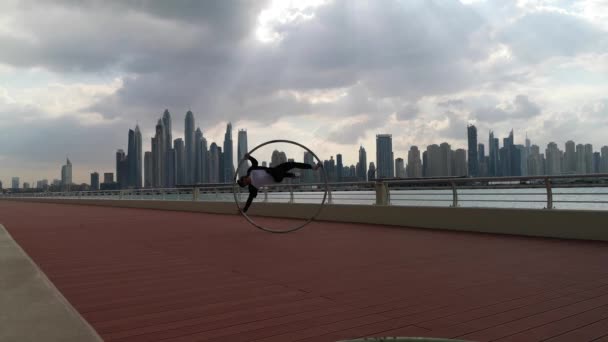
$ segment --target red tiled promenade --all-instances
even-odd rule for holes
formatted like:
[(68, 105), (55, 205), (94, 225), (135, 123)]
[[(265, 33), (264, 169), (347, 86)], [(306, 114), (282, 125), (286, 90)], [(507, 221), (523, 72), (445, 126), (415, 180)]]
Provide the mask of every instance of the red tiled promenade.
[(378, 226), (329, 223), (314, 223), (296, 233), (278, 235), (262, 232), (248, 225), (241, 217), (192, 213), (0, 201), (0, 221), (79, 312), (108, 341), (319, 341), (330, 341), (367, 336), (421, 336), (457, 338), (476, 341), (608, 341), (608, 244), (601, 243), (393, 228)]

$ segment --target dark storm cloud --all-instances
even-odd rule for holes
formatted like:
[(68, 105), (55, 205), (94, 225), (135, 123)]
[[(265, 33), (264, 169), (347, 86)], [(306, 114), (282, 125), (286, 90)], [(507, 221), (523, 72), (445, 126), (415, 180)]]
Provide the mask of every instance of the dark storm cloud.
[(470, 36), (482, 25), (482, 20), (470, 9), (456, 1), (438, 3), (418, 0), (403, 2), (364, 2), (336, 1), (318, 9), (314, 18), (304, 23), (285, 25), (278, 29), (284, 36), (281, 43), (266, 45), (250, 40), (232, 45), (225, 49), (209, 46), (201, 47), (201, 51), (209, 49), (217, 53), (190, 51), (183, 60), (167, 61), (161, 56), (149, 55), (133, 64), (133, 71), (142, 63), (158, 67), (152, 72), (140, 72), (137, 77), (126, 81), (124, 87), (113, 97), (99, 103), (94, 109), (104, 113), (111, 112), (111, 106), (146, 108), (146, 112), (155, 112), (157, 108), (187, 105), (199, 109), (210, 124), (223, 120), (252, 119), (268, 122), (290, 114), (306, 114), (306, 109), (319, 110), (336, 115), (353, 115), (367, 111), (355, 106), (344, 107), (341, 103), (324, 106), (308, 106), (300, 101), (277, 94), (281, 90), (307, 91), (319, 89), (348, 88), (360, 83), (368, 89), (370, 102), (379, 101), (386, 97), (417, 98), (423, 94), (444, 93), (471, 83), (474, 78), (462, 61), (482, 58), (486, 52), (470, 46)]
[[(115, 148), (126, 147), (126, 130), (138, 120), (143, 131), (152, 127), (166, 107), (173, 113), (175, 131), (183, 129), (184, 113), (191, 108), (203, 130), (223, 121), (246, 119), (264, 125), (286, 117), (311, 114), (330, 117), (338, 123), (348, 118), (363, 117), (361, 121), (335, 128), (319, 138), (354, 144), (372, 130), (383, 127), (394, 114), (401, 120), (418, 120), (423, 116), (413, 104), (425, 96), (460, 97), (468, 91), (493, 93), (505, 90), (510, 93), (537, 76), (533, 71), (535, 64), (553, 56), (576, 56), (583, 52), (606, 51), (605, 32), (580, 18), (556, 12), (536, 11), (514, 20), (510, 17), (496, 27), (478, 14), (474, 6), (466, 6), (455, 0), (360, 1), (336, 0), (317, 8), (312, 19), (282, 24), (276, 28), (282, 40), (266, 44), (254, 39), (259, 12), (267, 6), (267, 1), (143, 1), (60, 0), (48, 1), (19, 1), (13, 8), (0, 8), (13, 20), (7, 30), (0, 30), (0, 63), (23, 69), (38, 67), (68, 77), (107, 75), (122, 78), (123, 88), (85, 109), (117, 122), (85, 127), (78, 120), (69, 118), (33, 120), (25, 123), (15, 119), (14, 112), (0, 112), (0, 127), (9, 133), (0, 136), (0, 155), (17, 154), (56, 160), (71, 148), (78, 158), (92, 152), (112, 156)], [(438, 103), (439, 112), (422, 114), (430, 118), (445, 110), (449, 125), (440, 138), (462, 139), (466, 133), (465, 107), (472, 111), (471, 117), (488, 124), (533, 118), (540, 115), (541, 107), (524, 95), (519, 95), (510, 103), (498, 107), (495, 102), (475, 106), (456, 98)], [(504, 43), (515, 58), (506, 62), (499, 59), (481, 73), (479, 68), (500, 45)], [(39, 109), (31, 108), (23, 112), (23, 118), (49, 117)], [(331, 100), (315, 99), (315, 92), (342, 93)], [(40, 148), (42, 140), (61, 155), (46, 155)], [(86, 141), (89, 145), (72, 146), (74, 141)], [(39, 132), (48, 134), (43, 140)]]

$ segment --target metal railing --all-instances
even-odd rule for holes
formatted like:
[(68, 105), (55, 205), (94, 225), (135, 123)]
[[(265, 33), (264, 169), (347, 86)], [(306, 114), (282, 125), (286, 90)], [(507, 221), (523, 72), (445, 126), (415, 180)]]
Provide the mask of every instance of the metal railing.
[[(489, 207), (608, 210), (608, 180), (608, 173), (588, 175), (507, 177), (473, 178), (392, 179), (375, 181), (329, 183), (328, 204), (358, 204), (381, 205), (469, 207)], [(0, 198), (52, 198), (134, 200), (216, 201), (233, 201), (233, 186), (229, 184), (205, 184), (192, 187), (59, 192), (17, 193), (0, 195)], [(325, 183), (283, 183), (262, 188), (256, 200), (266, 202), (309, 203), (320, 203), (324, 190)], [(244, 202), (248, 195), (245, 189), (239, 188), (238, 198)]]

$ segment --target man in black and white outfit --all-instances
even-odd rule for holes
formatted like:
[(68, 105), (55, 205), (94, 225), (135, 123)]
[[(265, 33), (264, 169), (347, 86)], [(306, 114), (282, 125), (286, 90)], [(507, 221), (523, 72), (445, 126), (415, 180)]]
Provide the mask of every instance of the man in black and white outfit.
[(280, 183), (281, 183), (284, 178), (293, 178), (297, 176), (289, 171), (295, 168), (298, 169), (308, 169), (317, 170), (322, 166), (320, 163), (313, 166), (305, 163), (291, 162), (282, 163), (274, 167), (269, 167), (259, 166), (256, 159), (247, 154), (245, 157), (253, 164), (247, 171), (247, 175), (240, 177), (237, 183), (242, 187), (249, 186), (249, 196), (243, 211), (246, 212), (250, 206), (253, 200), (257, 196), (259, 187)]

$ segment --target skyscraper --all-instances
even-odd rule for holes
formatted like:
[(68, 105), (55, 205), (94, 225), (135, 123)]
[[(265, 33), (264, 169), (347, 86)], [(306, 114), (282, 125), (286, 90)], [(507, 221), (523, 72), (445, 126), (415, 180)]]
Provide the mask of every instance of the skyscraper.
[(585, 163), (585, 167), (586, 173), (592, 173), (593, 171), (593, 148), (591, 144), (586, 144), (584, 147), (585, 158), (584, 156)]
[(395, 161), (396, 175), (397, 178), (404, 178), (406, 177), (406, 173), (405, 168), (404, 159), (400, 158), (397, 158)]
[(515, 176), (526, 176), (528, 173), (527, 164), (527, 160), (528, 156), (526, 148), (524, 145), (518, 144), (519, 145), (514, 145), (515, 149), (514, 153), (515, 153), (514, 159), (516, 159), (517, 160), (516, 165), (518, 165), (519, 169), (515, 171)]
[(452, 176), (467, 176), (467, 152), (463, 149), (458, 149), (452, 153), (453, 158), (452, 159)]
[[(248, 145), (247, 132), (244, 128), (238, 131), (238, 145), (237, 156), (238, 158), (236, 167), (239, 167), (239, 163), (243, 160), (244, 156), (248, 151)], [(241, 166), (239, 170), (239, 176), (245, 175), (250, 164), (246, 161)]]
[(164, 139), (166, 147), (165, 148), (167, 151), (172, 148), (172, 125), (170, 112), (166, 109), (163, 114), (162, 120), (165, 130), (165, 134)]
[(468, 175), (471, 177), (475, 177), (479, 176), (479, 163), (477, 150), (478, 146), (477, 141), (477, 128), (473, 125), (467, 125), (468, 147)]
[(62, 186), (64, 191), (70, 191), (70, 188), (72, 184), (72, 164), (69, 159), (70, 158), (66, 158), (66, 163), (62, 168), (61, 174), (61, 178)]
[(528, 174), (532, 176), (545, 175), (544, 164), (544, 155), (540, 153), (540, 148), (536, 145), (532, 145), (530, 149), (530, 153), (528, 157)]
[(114, 174), (110, 172), (106, 172), (105, 174), (104, 172), (104, 183), (110, 184), (108, 183), (114, 183)]
[(594, 152), (593, 155), (593, 170), (592, 172), (596, 174), (599, 173), (600, 173), (601, 157), (601, 156), (600, 152)]
[(376, 178), (380, 179), (387, 178), (394, 178), (394, 163), (392, 145), (392, 135), (388, 134), (377, 134), (376, 137), (376, 161), (377, 167), (376, 174)]
[(161, 183), (159, 178), (160, 174), (160, 151), (156, 137), (151, 137), (151, 165), (152, 183), (152, 187), (160, 187), (160, 183)]
[(577, 171), (577, 156), (575, 148), (575, 141), (570, 140), (565, 143), (564, 164), (564, 173), (569, 174), (575, 174)]
[(185, 119), (185, 135), (184, 133), (185, 141), (185, 184), (191, 184), (194, 182), (195, 164), (195, 154), (194, 135), (195, 129), (193, 113), (191, 111), (187, 111)]
[(152, 155), (153, 171), (154, 187), (166, 187), (166, 144), (164, 140), (166, 134), (165, 133), (164, 125), (161, 119), (159, 119), (157, 125), (156, 124), (155, 136), (152, 143)]
[(164, 185), (167, 187), (173, 187), (176, 182), (175, 157), (175, 151), (170, 151), (173, 149), (172, 144), (173, 141), (172, 136), (172, 125), (170, 112), (166, 109), (163, 114), (162, 120), (163, 126), (163, 142), (164, 144), (163, 149)]
[(408, 153), (408, 162), (406, 168), (407, 177), (414, 178), (418, 178), (422, 177), (422, 161), (420, 156), (420, 152), (417, 146), (411, 146), (411, 147)]
[(19, 189), (20, 181), (19, 177), (12, 177), (11, 182), (11, 187), (14, 191), (15, 190)]
[(224, 179), (221, 180), (224, 182), (230, 182), (234, 174), (233, 148), (232, 131), (232, 124), (228, 122), (227, 126), (224, 139), (223, 150), (224, 156), (223, 160), (224, 168)]
[(445, 176), (443, 173), (443, 162), (441, 152), (439, 145), (434, 144), (427, 146), (427, 150), (423, 154), (423, 159), (424, 177), (438, 177)]
[(219, 157), (220, 152), (217, 145), (214, 141), (210, 146), (209, 155), (209, 183), (220, 183), (219, 176)]
[(559, 175), (561, 172), (561, 168), (560, 151), (556, 143), (551, 142), (547, 145), (546, 154), (546, 166), (545, 170), (547, 175)]
[(452, 163), (452, 152), (451, 147), (446, 141), (440, 145), (440, 177), (453, 176)]
[(201, 130), (198, 127), (195, 132), (194, 144), (195, 148), (194, 183), (203, 183), (203, 172), (204, 158), (205, 154), (203, 150), (203, 135)]
[(119, 189), (124, 189), (128, 187), (129, 183), (129, 165), (127, 156), (123, 150), (119, 149), (116, 153), (116, 181)]
[[(314, 175), (315, 177), (315, 175), (312, 170), (302, 170), (302, 181), (305, 183), (311, 183), (315, 182)], [(314, 163), (314, 159), (313, 155), (309, 152), (305, 151), (304, 153), (303, 162), (307, 164), (313, 165)]]
[(495, 177), (500, 175), (499, 150), (499, 139), (494, 137), (494, 133), (490, 130), (489, 139), (489, 157), (488, 166), (489, 176)]
[(576, 145), (576, 161), (577, 159), (576, 166), (576, 173), (579, 174), (583, 174), (587, 173), (585, 159), (585, 148), (583, 144), (580, 144)]
[(201, 159), (202, 166), (201, 173), (201, 182), (206, 183), (210, 182), (209, 181), (209, 153), (208, 144), (206, 138), (203, 136), (201, 140), (201, 145), (200, 150), (202, 154)]
[(135, 145), (136, 143), (135, 151), (136, 155), (135, 160), (136, 165), (135, 166), (135, 188), (141, 188), (143, 184), (142, 179), (142, 168), (143, 154), (142, 135), (140, 129), (138, 125), (136, 125), (135, 130)]
[(608, 173), (608, 146), (603, 146), (601, 149), (600, 171), (602, 173)]
[(368, 181), (372, 181), (376, 180), (376, 168), (373, 162), (370, 162), (368, 172), (367, 170), (367, 175)]
[(165, 187), (171, 188), (175, 187), (176, 183), (177, 171), (177, 161), (176, 150), (170, 147), (167, 151), (165, 162), (166, 182)]
[(365, 181), (368, 179), (367, 176), (367, 159), (366, 150), (362, 147), (364, 146), (360, 146), (359, 153), (359, 160), (358, 165), (359, 169), (357, 171), (357, 176), (360, 180)]
[(341, 154), (337, 154), (336, 157), (336, 181), (338, 182), (342, 182), (343, 178), (343, 163), (342, 156)]
[[(144, 184), (143, 184), (145, 188), (149, 188), (153, 187), (154, 182), (153, 171), (153, 161), (152, 152), (148, 151), (144, 153)], [(151, 139), (154, 140), (154, 138)]]
[(99, 177), (99, 173), (95, 172), (94, 172), (90, 174), (90, 189), (93, 191), (99, 190), (100, 188)]
[(176, 158), (176, 184), (181, 185), (185, 184), (185, 148), (183, 139), (179, 138), (174, 140), (174, 147)]
[(130, 129), (129, 128), (128, 137), (127, 160), (127, 187), (132, 188), (136, 188), (137, 176), (137, 160), (135, 131)]

